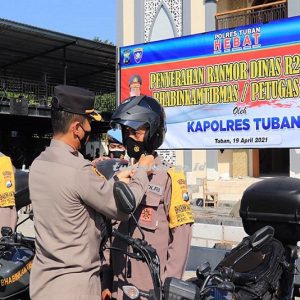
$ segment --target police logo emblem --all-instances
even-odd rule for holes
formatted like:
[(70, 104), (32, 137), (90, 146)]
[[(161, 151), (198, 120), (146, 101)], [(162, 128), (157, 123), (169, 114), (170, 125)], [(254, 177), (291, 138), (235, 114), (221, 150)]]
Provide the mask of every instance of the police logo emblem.
[(125, 64), (129, 64), (130, 62), (131, 50), (125, 50), (123, 54), (123, 63)]
[(136, 147), (135, 145), (133, 150), (136, 152), (139, 152), (140, 149), (139, 146), (136, 145)]
[(141, 48), (137, 48), (135, 49), (134, 50), (134, 59), (136, 63), (140, 63), (142, 59), (143, 55), (143, 49)]

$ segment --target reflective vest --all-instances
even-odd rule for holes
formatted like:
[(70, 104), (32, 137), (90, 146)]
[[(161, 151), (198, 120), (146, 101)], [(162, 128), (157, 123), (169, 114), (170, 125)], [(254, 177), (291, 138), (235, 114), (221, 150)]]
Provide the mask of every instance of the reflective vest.
[(10, 158), (6, 156), (0, 156), (0, 207), (16, 206), (15, 205), (15, 184), (14, 169)]
[(183, 171), (179, 171), (174, 168), (170, 168), (168, 171), (169, 176), (171, 177), (172, 185), (172, 189), (170, 205), (169, 212), (169, 226), (171, 229), (177, 227), (181, 225), (190, 223), (194, 223), (194, 220), (190, 204), (188, 193), (185, 176)]

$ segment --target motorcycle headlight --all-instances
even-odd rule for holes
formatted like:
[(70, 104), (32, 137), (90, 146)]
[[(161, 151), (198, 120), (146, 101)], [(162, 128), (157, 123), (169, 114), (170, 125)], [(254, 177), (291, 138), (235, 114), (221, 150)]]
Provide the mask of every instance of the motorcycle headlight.
[(135, 299), (139, 297), (139, 290), (134, 286), (122, 286), (123, 292), (131, 299)]

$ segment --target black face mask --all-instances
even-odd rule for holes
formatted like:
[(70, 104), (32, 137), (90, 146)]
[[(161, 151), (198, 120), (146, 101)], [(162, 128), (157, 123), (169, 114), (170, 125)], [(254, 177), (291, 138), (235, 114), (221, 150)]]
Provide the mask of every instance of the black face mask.
[(81, 124), (80, 126), (84, 132), (84, 135), (82, 139), (80, 139), (80, 149), (83, 150), (85, 146), (89, 139), (91, 131), (86, 131), (82, 126)]
[(144, 146), (144, 143), (142, 142), (136, 141), (130, 137), (126, 139), (126, 141), (127, 153), (129, 157), (134, 158), (138, 161), (141, 156), (141, 155), (146, 153), (147, 152)]
[(109, 150), (109, 157), (116, 158), (121, 158), (122, 154), (124, 158), (125, 154), (125, 150), (122, 151), (118, 150)]

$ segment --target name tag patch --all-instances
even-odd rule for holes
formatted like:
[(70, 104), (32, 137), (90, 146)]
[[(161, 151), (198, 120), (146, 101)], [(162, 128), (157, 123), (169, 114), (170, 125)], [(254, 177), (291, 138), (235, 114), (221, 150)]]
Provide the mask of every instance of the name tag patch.
[(149, 184), (148, 188), (148, 192), (149, 191), (156, 194), (161, 196), (163, 193), (163, 188), (160, 186)]

